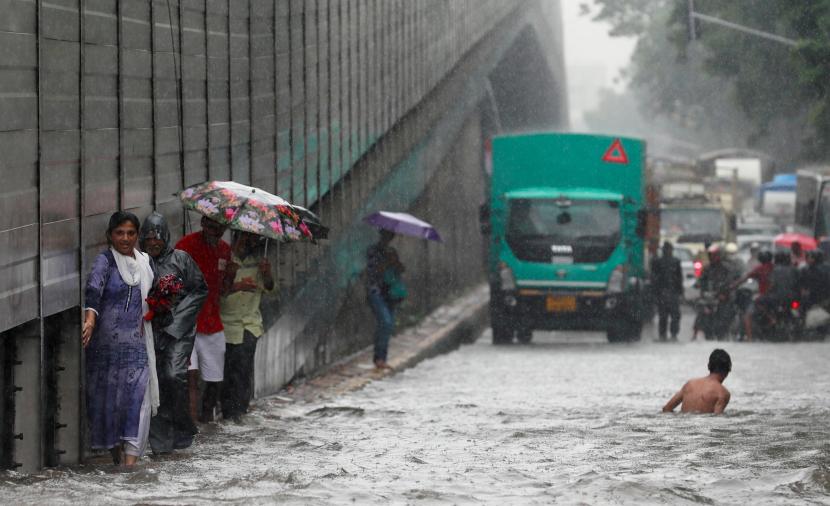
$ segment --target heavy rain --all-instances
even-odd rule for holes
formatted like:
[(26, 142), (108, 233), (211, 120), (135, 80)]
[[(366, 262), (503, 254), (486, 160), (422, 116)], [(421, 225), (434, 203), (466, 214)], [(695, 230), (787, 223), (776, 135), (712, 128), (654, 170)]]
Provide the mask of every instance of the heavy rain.
[(0, 197), (0, 416), (0, 504), (830, 504), (830, 192), (828, 72), (830, 0), (420, 0), (76, 0), (56, 3), (10, 0), (0, 22)]

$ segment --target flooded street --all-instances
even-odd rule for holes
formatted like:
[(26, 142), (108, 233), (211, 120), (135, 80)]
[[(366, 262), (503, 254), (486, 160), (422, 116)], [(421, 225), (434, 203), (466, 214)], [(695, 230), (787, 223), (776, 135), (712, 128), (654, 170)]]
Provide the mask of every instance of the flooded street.
[(735, 504), (830, 503), (830, 343), (782, 344), (722, 343), (733, 359), (733, 371), (724, 384), (733, 392), (726, 416), (662, 415), (659, 409), (687, 378), (705, 374), (708, 355), (716, 344), (701, 341), (664, 344), (652, 342), (648, 329), (643, 343), (609, 346), (602, 335), (593, 333), (537, 333), (531, 346), (493, 347), (488, 331), (476, 343), (324, 404), (281, 405), (276, 399), (265, 402), (241, 425), (223, 424), (189, 451), (190, 456), (156, 461), (146, 460), (142, 470), (131, 474), (112, 473), (109, 466), (44, 472), (32, 478), (6, 477), (0, 491), (2, 503), (103, 504), (209, 504), (218, 501), (243, 504), (420, 503), (582, 503)]

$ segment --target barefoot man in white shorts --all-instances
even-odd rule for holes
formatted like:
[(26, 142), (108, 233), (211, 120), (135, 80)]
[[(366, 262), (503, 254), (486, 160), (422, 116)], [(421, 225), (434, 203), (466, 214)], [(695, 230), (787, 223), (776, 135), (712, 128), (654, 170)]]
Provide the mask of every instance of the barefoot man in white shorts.
[(220, 295), (227, 290), (226, 282), (233, 280), (235, 273), (227, 272), (230, 261), (230, 246), (222, 238), (226, 227), (204, 216), (201, 221), (201, 230), (185, 236), (177, 243), (176, 248), (187, 252), (194, 260), (201, 270), (207, 284), (209, 293), (197, 320), (197, 331), (188, 374), (191, 417), (197, 418), (198, 376), (199, 372), (206, 386), (202, 396), (202, 406), (198, 421), (205, 423), (213, 422), (220, 384), (224, 378), (224, 358), (226, 341), (220, 316), (219, 305)]

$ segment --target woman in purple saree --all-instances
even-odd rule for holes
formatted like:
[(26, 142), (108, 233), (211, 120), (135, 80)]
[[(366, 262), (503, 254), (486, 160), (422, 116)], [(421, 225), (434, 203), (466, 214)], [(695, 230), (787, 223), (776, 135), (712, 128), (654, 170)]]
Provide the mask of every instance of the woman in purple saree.
[(151, 326), (142, 318), (147, 309), (145, 300), (153, 281), (153, 270), (148, 256), (135, 249), (139, 226), (138, 218), (131, 213), (119, 211), (111, 216), (107, 232), (110, 248), (96, 257), (85, 288), (85, 315), (82, 332), (86, 363), (86, 401), (91, 445), (93, 449), (108, 449), (116, 465), (120, 464), (123, 452), (125, 465), (132, 466), (143, 455), (147, 442), (150, 419), (158, 404), (158, 384), (156, 379)]

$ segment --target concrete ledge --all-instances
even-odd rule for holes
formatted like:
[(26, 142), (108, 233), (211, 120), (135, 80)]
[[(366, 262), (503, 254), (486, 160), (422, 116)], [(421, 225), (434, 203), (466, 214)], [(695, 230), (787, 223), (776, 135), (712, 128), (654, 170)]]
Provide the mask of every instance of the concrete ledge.
[(405, 329), (393, 336), (389, 349), (389, 363), (393, 369), (384, 371), (376, 370), (372, 362), (373, 346), (368, 347), (328, 367), (313, 377), (301, 383), (287, 387), (277, 395), (259, 399), (263, 405), (273, 405), (273, 401), (311, 401), (325, 399), (362, 388), (371, 382), (413, 366), (424, 360), (458, 348), (463, 343), (473, 342), (489, 323), (488, 312), (489, 291), (487, 285), (480, 285), (461, 297), (438, 308), (413, 327)]

